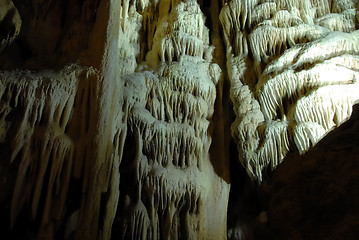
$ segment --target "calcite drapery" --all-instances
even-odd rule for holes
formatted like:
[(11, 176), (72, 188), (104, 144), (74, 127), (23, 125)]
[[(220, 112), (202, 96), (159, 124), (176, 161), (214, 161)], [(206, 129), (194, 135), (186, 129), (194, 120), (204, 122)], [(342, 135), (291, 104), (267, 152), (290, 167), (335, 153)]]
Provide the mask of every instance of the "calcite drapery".
[[(130, 158), (120, 167), (121, 175), (132, 181), (121, 183), (120, 190), (122, 194), (120, 201), (124, 203), (119, 212), (121, 228), (118, 234), (127, 239), (219, 239), (225, 236), (223, 225), (226, 217), (217, 210), (225, 211), (227, 205), (222, 202), (228, 194), (228, 185), (221, 179), (211, 174), (209, 156), (211, 140), (208, 130), (213, 113), (216, 96), (216, 85), (221, 74), (219, 66), (211, 62), (213, 47), (209, 46), (208, 30), (204, 24), (204, 17), (196, 0), (184, 2), (173, 2), (161, 8), (157, 21), (148, 24), (157, 24), (155, 27), (148, 25), (148, 29), (156, 29), (153, 41), (140, 72), (124, 76), (126, 91), (132, 95), (128, 96), (129, 106), (129, 136), (124, 145), (134, 150), (124, 158)], [(213, 210), (222, 223), (215, 227), (214, 221), (205, 217), (208, 209), (215, 206), (219, 209)], [(217, 194), (211, 191), (212, 186), (219, 190)], [(163, 11), (169, 11), (169, 15), (162, 15)]]
[[(79, 111), (78, 117), (85, 118), (86, 122), (90, 121), (87, 114), (88, 110), (85, 104), (89, 99), (87, 87), (82, 87), (81, 81), (95, 80), (97, 75), (95, 70), (72, 65), (65, 68), (59, 72), (51, 71), (44, 71), (40, 73), (32, 73), (28, 71), (16, 71), (10, 72), (4, 71), (0, 73), (1, 118), (2, 140), (9, 140), (11, 151), (10, 162), (16, 162), (19, 166), (18, 174), (14, 189), (11, 210), (11, 225), (13, 226), (20, 211), (27, 202), (30, 206), (31, 219), (41, 218), (40, 232), (42, 237), (50, 236), (55, 223), (53, 219), (61, 219), (65, 207), (71, 177), (75, 166), (81, 165), (81, 161), (73, 162), (80, 154), (75, 152), (75, 147), (78, 143), (78, 137), (82, 138), (87, 135), (86, 125), (75, 130), (76, 121), (71, 117), (73, 109)], [(38, 216), (40, 211), (43, 216)]]
[(227, 66), (231, 83), (231, 98), (234, 104), (234, 111), (237, 117), (232, 126), (232, 134), (237, 143), (241, 161), (254, 179), (262, 181), (262, 172), (269, 167), (273, 169), (281, 162), (288, 152), (296, 150), (303, 154), (333, 127), (338, 126), (350, 116), (353, 104), (359, 99), (358, 88), (358, 33), (357, 29), (358, 23), (355, 1), (279, 1), (231, 1), (223, 7), (220, 17), (224, 30), (227, 53)]
[[(16, 225), (16, 219), (28, 201), (31, 206), (31, 219), (42, 219), (37, 235), (39, 239), (51, 239), (63, 229), (63, 238), (90, 239), (109, 239), (114, 224), (113, 236), (134, 239), (182, 238), (223, 239), (226, 235), (226, 212), (229, 189), (228, 179), (222, 179), (212, 161), (220, 161), (226, 166), (225, 159), (215, 159), (210, 153), (211, 135), (214, 130), (210, 128), (217, 94), (216, 85), (222, 77), (220, 67), (211, 61), (214, 47), (210, 45), (209, 31), (205, 24), (205, 19), (199, 4), (195, 1), (151, 2), (111, 1), (110, 5), (100, 4), (98, 8), (99, 15), (93, 31), (101, 32), (102, 23), (107, 22), (107, 37), (104, 42), (103, 63), (95, 68), (73, 65), (65, 67), (58, 71), (43, 71), (31, 72), (2, 71), (2, 82), (2, 140), (10, 142), (9, 154), (19, 165), (11, 213), (12, 225)], [(77, 191), (74, 182), (83, 190), (74, 197), (67, 193)], [(92, 45), (98, 34), (90, 34), (88, 46)], [(148, 32), (149, 38), (144, 38), (139, 33)], [(81, 59), (86, 63), (99, 62)], [(83, 200), (72, 203), (75, 197)], [(81, 55), (87, 57), (92, 54), (86, 52)], [(14, 136), (7, 133), (17, 131)], [(38, 206), (44, 204), (44, 211)]]
[[(0, 48), (7, 47), (0, 58), (0, 65), (10, 70), (0, 72), (0, 124), (1, 160), (18, 168), (10, 212), (12, 225), (16, 227), (26, 208), (30, 211), (29, 218), (39, 224), (37, 230), (32, 230), (39, 239), (108, 239), (112, 238), (133, 239), (225, 239), (229, 184), (228, 149), (225, 134), (230, 113), (223, 109), (226, 95), (223, 80), (228, 77), (231, 85), (230, 93), (236, 119), (232, 125), (232, 134), (239, 151), (239, 158), (252, 178), (261, 181), (266, 168), (275, 168), (290, 151), (305, 152), (330, 130), (344, 121), (351, 113), (351, 106), (358, 100), (358, 11), (354, 1), (294, 1), (234, 0), (230, 1), (158, 0), (69, 1), (67, 6), (60, 1), (35, 0), (28, 9), (17, 0), (13, 0), (19, 11), (15, 11), (11, 1), (0, 1), (9, 5), (14, 14), (11, 19), (5, 17), (7, 26)], [(13, 40), (20, 28), (19, 16), (23, 17), (25, 29), (20, 32), (19, 41)], [(242, 238), (239, 227), (230, 231), (229, 237)], [(219, 20), (222, 24), (224, 47), (219, 36)], [(25, 69), (35, 67), (38, 71), (10, 69), (15, 66)], [(13, 52), (16, 56), (12, 61), (6, 62)], [(44, 66), (59, 69), (43, 70)], [(219, 17), (219, 7), (223, 7)]]

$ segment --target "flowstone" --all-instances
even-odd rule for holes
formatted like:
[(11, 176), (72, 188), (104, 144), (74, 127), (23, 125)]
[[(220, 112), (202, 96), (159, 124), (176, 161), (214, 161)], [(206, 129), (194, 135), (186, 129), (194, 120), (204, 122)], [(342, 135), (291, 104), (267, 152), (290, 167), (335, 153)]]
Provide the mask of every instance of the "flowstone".
[(275, 169), (290, 151), (305, 152), (314, 145), (329, 131), (338, 126), (350, 117), (353, 105), (359, 100), (358, 85), (358, 23), (355, 1), (248, 1), (233, 0), (226, 3), (221, 12), (220, 19), (223, 27), (227, 52), (227, 68), (231, 84), (231, 98), (233, 102), (236, 119), (232, 126), (232, 135), (237, 143), (240, 160), (252, 178), (261, 182), (266, 169)]
[[(119, 212), (121, 229), (118, 234), (127, 239), (225, 239), (225, 221), (226, 197), (230, 191), (228, 185), (212, 172), (209, 153), (211, 142), (209, 127), (213, 113), (216, 96), (216, 85), (221, 75), (219, 65), (211, 63), (213, 47), (209, 45), (209, 33), (204, 24), (204, 17), (196, 1), (187, 1), (160, 6), (159, 15), (155, 26), (145, 26), (150, 29), (156, 29), (151, 50), (147, 53), (146, 60), (134, 74), (124, 76), (126, 91), (130, 100), (133, 94), (137, 97), (129, 102), (129, 130), (124, 149), (132, 149), (124, 157), (125, 163), (120, 167), (121, 177), (132, 180), (120, 184), (121, 198)], [(209, 211), (217, 215), (217, 220), (206, 218)], [(215, 225), (219, 219), (221, 224)], [(167, 10), (168, 14), (161, 16)]]
[[(236, 210), (257, 204), (253, 199), (246, 199), (249, 189), (266, 179), (266, 173), (276, 168), (290, 152), (304, 153), (330, 131), (345, 121), (351, 115), (352, 107), (359, 99), (359, 21), (357, 2), (349, 0), (243, 0), (206, 1), (202, 0), (106, 0), (67, 1), (51, 0), (18, 1), (0, 0), (0, 174), (0, 220), (11, 225), (6, 231), (4, 238), (71, 239), (249, 239), (255, 216), (246, 219)], [(238, 179), (247, 179), (249, 184), (238, 190)], [(229, 202), (230, 186), (239, 203)], [(268, 215), (261, 213), (257, 219), (265, 223)], [(241, 162), (250, 178), (244, 172), (236, 171)], [(231, 106), (236, 119), (231, 119)]]

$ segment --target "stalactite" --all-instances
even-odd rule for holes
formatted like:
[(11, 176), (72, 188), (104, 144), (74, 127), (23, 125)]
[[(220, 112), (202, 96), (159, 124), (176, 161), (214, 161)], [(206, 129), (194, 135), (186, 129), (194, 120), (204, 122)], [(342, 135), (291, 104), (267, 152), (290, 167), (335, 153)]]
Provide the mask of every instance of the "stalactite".
[[(74, 65), (67, 67), (60, 72), (48, 71), (37, 73), (31, 73), (27, 71), (14, 72), (4, 70), (0, 74), (0, 83), (3, 90), (1, 94), (2, 105), (7, 111), (1, 123), (6, 125), (9, 117), (16, 112), (23, 112), (23, 115), (18, 115), (17, 120), (20, 124), (11, 140), (12, 146), (11, 162), (19, 164), (18, 173), (13, 196), (11, 212), (11, 225), (14, 225), (20, 210), (24, 207), (25, 202), (29, 202), (31, 206), (31, 218), (41, 218), (39, 238), (51, 236), (55, 222), (61, 219), (63, 215), (69, 186), (72, 175), (75, 144), (68, 135), (67, 130), (70, 124), (78, 85), (83, 72), (92, 71)], [(43, 202), (39, 211), (40, 201)], [(13, 128), (13, 122), (8, 127)]]
[[(292, 152), (303, 154), (332, 129), (340, 125), (351, 115), (352, 107), (359, 99), (358, 90), (359, 51), (357, 2), (349, 0), (245, 0), (207, 1), (185, 0), (147, 0), (75, 1), (64, 5), (52, 0), (47, 2), (38, 1), (29, 8), (22, 2), (18, 11), (13, 2), (0, 0), (0, 54), (0, 66), (11, 69), (14, 65), (24, 70), (0, 70), (0, 139), (1, 155), (9, 165), (18, 168), (10, 213), (10, 224), (16, 229), (20, 218), (28, 212), (32, 230), (38, 239), (184, 239), (225, 239), (227, 206), (230, 183), (236, 176), (229, 177), (230, 140), (224, 136), (231, 131), (238, 150), (238, 157), (251, 179), (259, 183)], [(235, 118), (229, 130), (229, 110), (225, 110), (227, 77), (230, 85), (229, 92)], [(243, 238), (247, 230), (235, 224), (227, 233), (232, 239)], [(36, 18), (30, 22), (23, 21), (27, 16)], [(49, 67), (59, 70), (43, 70)], [(13, 62), (6, 63), (8, 56)]]
[[(262, 181), (262, 171), (268, 166), (275, 168), (282, 160), (288, 152), (297, 149), (301, 154), (315, 144), (324, 134), (340, 124), (351, 115), (351, 106), (357, 101), (359, 96), (356, 92), (357, 84), (357, 50), (358, 46), (355, 14), (356, 10), (351, 1), (346, 2), (340, 1), (331, 2), (323, 1), (270, 1), (256, 2), (251, 5), (242, 4), (241, 7), (250, 6), (250, 11), (244, 11), (240, 8), (236, 8), (237, 1), (231, 1), (228, 5), (224, 6), (221, 12), (220, 18), (223, 28), (227, 49), (227, 66), (231, 83), (231, 97), (236, 115), (236, 119), (232, 126), (232, 134), (237, 143), (241, 161), (253, 178)], [(240, 25), (237, 19), (247, 19), (249, 28)], [(254, 71), (250, 68), (250, 64), (255, 66)], [(242, 40), (234, 40), (238, 35)], [(349, 8), (342, 8), (345, 4)], [(252, 12), (246, 16), (240, 16)]]
[[(202, 206), (209, 193), (206, 181), (207, 163), (206, 157), (211, 143), (208, 129), (214, 110), (214, 105), (216, 98), (216, 85), (220, 77), (220, 68), (215, 64), (210, 62), (213, 47), (209, 45), (209, 31), (204, 25), (204, 17), (197, 1), (173, 2), (170, 8), (162, 6), (159, 15), (156, 30), (154, 34), (153, 44), (147, 54), (146, 63), (148, 67), (142, 66), (145, 70), (124, 77), (127, 92), (136, 93), (129, 103), (131, 113), (128, 120), (129, 134), (133, 137), (137, 147), (133, 155), (135, 162), (126, 166), (126, 172), (133, 173), (135, 180), (129, 188), (121, 184), (124, 201), (128, 202), (121, 212), (122, 239), (156, 239), (160, 238), (169, 239), (200, 238), (209, 230), (206, 222), (200, 217), (204, 214)], [(161, 11), (168, 9), (169, 15), (161, 16)], [(219, 231), (215, 235), (223, 237)]]

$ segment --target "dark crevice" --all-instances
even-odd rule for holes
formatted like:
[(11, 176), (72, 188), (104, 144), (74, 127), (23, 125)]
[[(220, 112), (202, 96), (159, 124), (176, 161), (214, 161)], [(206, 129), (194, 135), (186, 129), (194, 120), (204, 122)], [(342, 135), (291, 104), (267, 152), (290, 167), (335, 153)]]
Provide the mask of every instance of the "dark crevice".
[(260, 213), (260, 205), (259, 198), (257, 192), (257, 185), (248, 175), (246, 171), (237, 158), (238, 154), (236, 144), (231, 140), (230, 150), (232, 158), (230, 163), (231, 187), (228, 204), (227, 220), (228, 238), (229, 240), (233, 239), (237, 239), (236, 236), (243, 236), (239, 239), (253, 239), (253, 236), (256, 216)]

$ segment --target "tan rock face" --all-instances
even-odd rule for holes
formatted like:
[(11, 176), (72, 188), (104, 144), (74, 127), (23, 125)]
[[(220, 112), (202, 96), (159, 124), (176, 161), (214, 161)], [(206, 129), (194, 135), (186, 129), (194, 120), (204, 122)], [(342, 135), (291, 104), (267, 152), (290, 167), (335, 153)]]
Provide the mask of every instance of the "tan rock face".
[[(19, 233), (17, 229), (25, 229), (40, 239), (227, 239), (227, 213), (233, 210), (228, 204), (230, 184), (240, 177), (235, 174), (229, 178), (231, 158), (242, 163), (251, 179), (261, 183), (265, 171), (276, 168), (289, 152), (304, 153), (334, 127), (338, 126), (350, 116), (352, 105), (359, 99), (358, 70), (358, 18), (356, 2), (347, 1), (223, 1), (167, 0), (149, 1), (110, 0), (106, 1), (69, 1), (67, 5), (60, 1), (33, 1), (29, 4), (14, 0), (17, 10), (12, 1), (0, 1), (0, 27), (1, 32), (0, 65), (4, 70), (0, 70), (0, 172), (7, 173), (1, 183), (13, 182), (13, 192), (0, 195), (0, 202), (5, 206), (3, 221), (10, 221), (14, 230), (8, 230), (7, 235), (26, 237), (27, 232)], [(241, 225), (232, 224), (228, 236), (233, 239), (247, 238), (240, 219)], [(240, 155), (230, 152), (230, 124), (233, 139)], [(230, 121), (229, 96), (236, 116), (232, 126)], [(257, 218), (264, 223), (268, 219), (264, 213)], [(20, 226), (21, 219), (34, 225)]]

